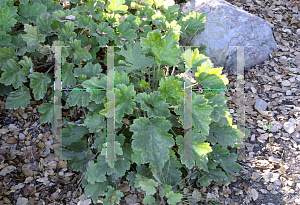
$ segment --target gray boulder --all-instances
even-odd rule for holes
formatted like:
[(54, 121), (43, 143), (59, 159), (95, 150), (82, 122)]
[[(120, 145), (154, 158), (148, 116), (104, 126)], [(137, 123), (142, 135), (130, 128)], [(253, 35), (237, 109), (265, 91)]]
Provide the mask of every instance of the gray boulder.
[(271, 27), (268, 24), (265, 20), (247, 12), (223, 0), (192, 0), (181, 5), (180, 11), (183, 13), (188, 13), (191, 9), (198, 13), (206, 13), (205, 31), (200, 34), (196, 34), (192, 39), (193, 34), (188, 35), (187, 38), (181, 38), (179, 44), (182, 46), (189, 44), (192, 46), (206, 46), (206, 51), (215, 67), (220, 67), (227, 68), (232, 72), (236, 72), (237, 66), (237, 47), (228, 47), (231, 45), (235, 45), (254, 46), (252, 47), (244, 47), (245, 51), (245, 67), (246, 69), (253, 66), (258, 65), (269, 59), (269, 55), (275, 50), (277, 50), (277, 45), (274, 39)]

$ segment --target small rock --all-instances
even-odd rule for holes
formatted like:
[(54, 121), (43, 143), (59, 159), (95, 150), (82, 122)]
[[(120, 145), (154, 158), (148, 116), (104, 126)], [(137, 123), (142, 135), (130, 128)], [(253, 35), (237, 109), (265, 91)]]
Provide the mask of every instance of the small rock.
[(16, 205), (27, 205), (28, 201), (29, 202), (27, 198), (23, 197), (19, 197), (17, 201)]
[(22, 133), (20, 133), (19, 136), (19, 140), (25, 140), (25, 135)]
[(54, 200), (58, 199), (59, 195), (57, 192), (53, 192), (55, 193), (52, 193), (50, 198), (53, 200)]
[(264, 195), (265, 194), (269, 192), (265, 189), (260, 189), (260, 193), (261, 191)]
[(285, 122), (283, 126), (286, 132), (288, 132), (290, 134), (294, 132), (295, 130), (295, 125), (291, 122)]
[(260, 109), (261, 110), (266, 110), (268, 105), (268, 103), (261, 99), (256, 99), (255, 104), (255, 106), (254, 106), (256, 110)]
[(258, 173), (254, 172), (253, 172), (251, 176), (251, 178), (254, 182), (255, 181), (260, 178), (260, 175)]
[(44, 148), (45, 147), (44, 142), (40, 142), (36, 145), (40, 148)]
[(81, 202), (80, 200), (81, 203), (78, 203), (78, 205), (90, 205), (92, 203), (91, 199), (85, 199), (85, 200)]
[(4, 202), (9, 204), (10, 202), (11, 204), (11, 200), (9, 198), (5, 197), (3, 199)]
[(254, 189), (253, 188), (249, 191), (251, 191), (251, 193), (253, 201), (256, 201), (258, 197), (258, 192)]
[(7, 139), (6, 143), (12, 144), (16, 144), (17, 143), (17, 139), (15, 137), (11, 137)]
[(275, 184), (279, 186), (281, 185), (281, 183), (279, 179), (277, 179), (276, 181), (275, 179)]
[(235, 195), (238, 195), (243, 193), (244, 192), (240, 189), (237, 189), (235, 193)]
[(264, 133), (266, 134), (261, 134), (257, 139), (259, 142), (264, 143), (266, 139), (267, 140), (269, 136), (269, 133)]
[(295, 82), (295, 77), (293, 77), (288, 80), (291, 82)]
[(280, 160), (276, 158), (275, 159), (272, 155), (269, 159), (269, 161), (275, 163), (279, 164)]
[(271, 127), (270, 131), (272, 132), (276, 132), (280, 130), (282, 127), (282, 126), (279, 122), (275, 121), (274, 121), (272, 122), (271, 123)]
[(16, 125), (15, 124), (11, 124), (7, 127), (10, 129), (10, 128), (14, 128), (17, 129)]
[(291, 85), (290, 81), (286, 80), (285, 80), (281, 82), (281, 85), (284, 86), (290, 86)]
[(295, 203), (299, 205), (300, 203), (300, 199), (295, 199)]
[(28, 114), (26, 113), (25, 112), (22, 116), (24, 120), (25, 118), (25, 121), (28, 117)]

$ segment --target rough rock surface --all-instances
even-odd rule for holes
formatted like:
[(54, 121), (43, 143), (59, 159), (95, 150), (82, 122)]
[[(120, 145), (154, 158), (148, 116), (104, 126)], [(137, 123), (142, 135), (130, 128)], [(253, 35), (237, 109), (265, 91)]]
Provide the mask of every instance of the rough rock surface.
[(245, 67), (246, 69), (256, 65), (262, 64), (264, 61), (269, 60), (269, 55), (275, 50), (277, 50), (277, 45), (273, 36), (272, 30), (268, 23), (263, 19), (247, 12), (240, 8), (232, 5), (224, 0), (192, 0), (187, 3), (181, 5), (180, 11), (187, 14), (191, 9), (199, 13), (206, 13), (205, 31), (192, 37), (194, 34), (187, 35), (189, 37), (180, 39), (180, 45), (187, 45), (186, 42), (192, 46), (198, 46), (206, 45), (206, 51), (215, 67), (221, 67), (228, 68), (231, 72), (236, 71), (237, 67), (236, 47), (229, 47), (235, 45), (254, 46), (252, 47), (245, 47)]

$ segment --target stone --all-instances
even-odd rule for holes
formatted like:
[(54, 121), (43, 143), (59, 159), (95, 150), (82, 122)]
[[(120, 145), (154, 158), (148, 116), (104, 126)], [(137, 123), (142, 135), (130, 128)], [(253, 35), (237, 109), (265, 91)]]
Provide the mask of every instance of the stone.
[(288, 132), (290, 134), (294, 132), (295, 130), (295, 125), (291, 122), (285, 122), (283, 126), (286, 132)]
[(205, 51), (209, 56), (211, 61), (215, 67), (219, 67), (228, 68), (229, 72), (234, 72), (237, 68), (237, 47), (230, 47), (235, 45), (254, 46), (252, 47), (244, 47), (245, 55), (245, 67), (246, 69), (263, 63), (269, 59), (270, 55), (273, 51), (278, 49), (276, 42), (273, 36), (272, 30), (268, 23), (263, 19), (255, 15), (248, 13), (242, 9), (231, 4), (223, 0), (192, 0), (188, 2), (181, 4), (180, 12), (187, 13), (191, 10), (193, 10), (197, 13), (205, 13), (206, 15), (205, 29), (202, 33), (194, 35), (195, 34), (188, 34), (186, 38), (181, 38), (179, 42), (180, 46), (184, 46), (188, 44), (192, 46), (207, 46)]
[(255, 105), (254, 106), (256, 110), (258, 109), (262, 110), (266, 110), (266, 109), (268, 105), (268, 103), (261, 99), (256, 99), (255, 101)]
[(270, 131), (273, 132), (278, 132), (282, 127), (281, 123), (277, 122), (278, 121), (275, 121), (271, 122), (271, 127)]

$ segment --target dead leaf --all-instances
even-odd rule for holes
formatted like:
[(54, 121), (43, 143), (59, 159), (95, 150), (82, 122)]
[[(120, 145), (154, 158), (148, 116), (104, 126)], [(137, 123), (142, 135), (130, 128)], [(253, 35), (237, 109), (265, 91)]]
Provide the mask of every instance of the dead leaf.
[(27, 165), (24, 165), (22, 168), (23, 173), (27, 176), (33, 176), (33, 171), (31, 169), (27, 168)]
[(100, 31), (97, 27), (96, 31), (99, 35), (103, 35), (105, 36), (109, 33), (107, 33)]
[(125, 124), (129, 125), (130, 124), (128, 119), (124, 118), (122, 120)]
[(92, 46), (90, 45), (88, 45), (84, 47), (84, 51), (85, 49), (88, 53), (89, 52)]
[(128, 16), (121, 16), (119, 19), (119, 21), (121, 21), (125, 22), (125, 21), (127, 17)]

